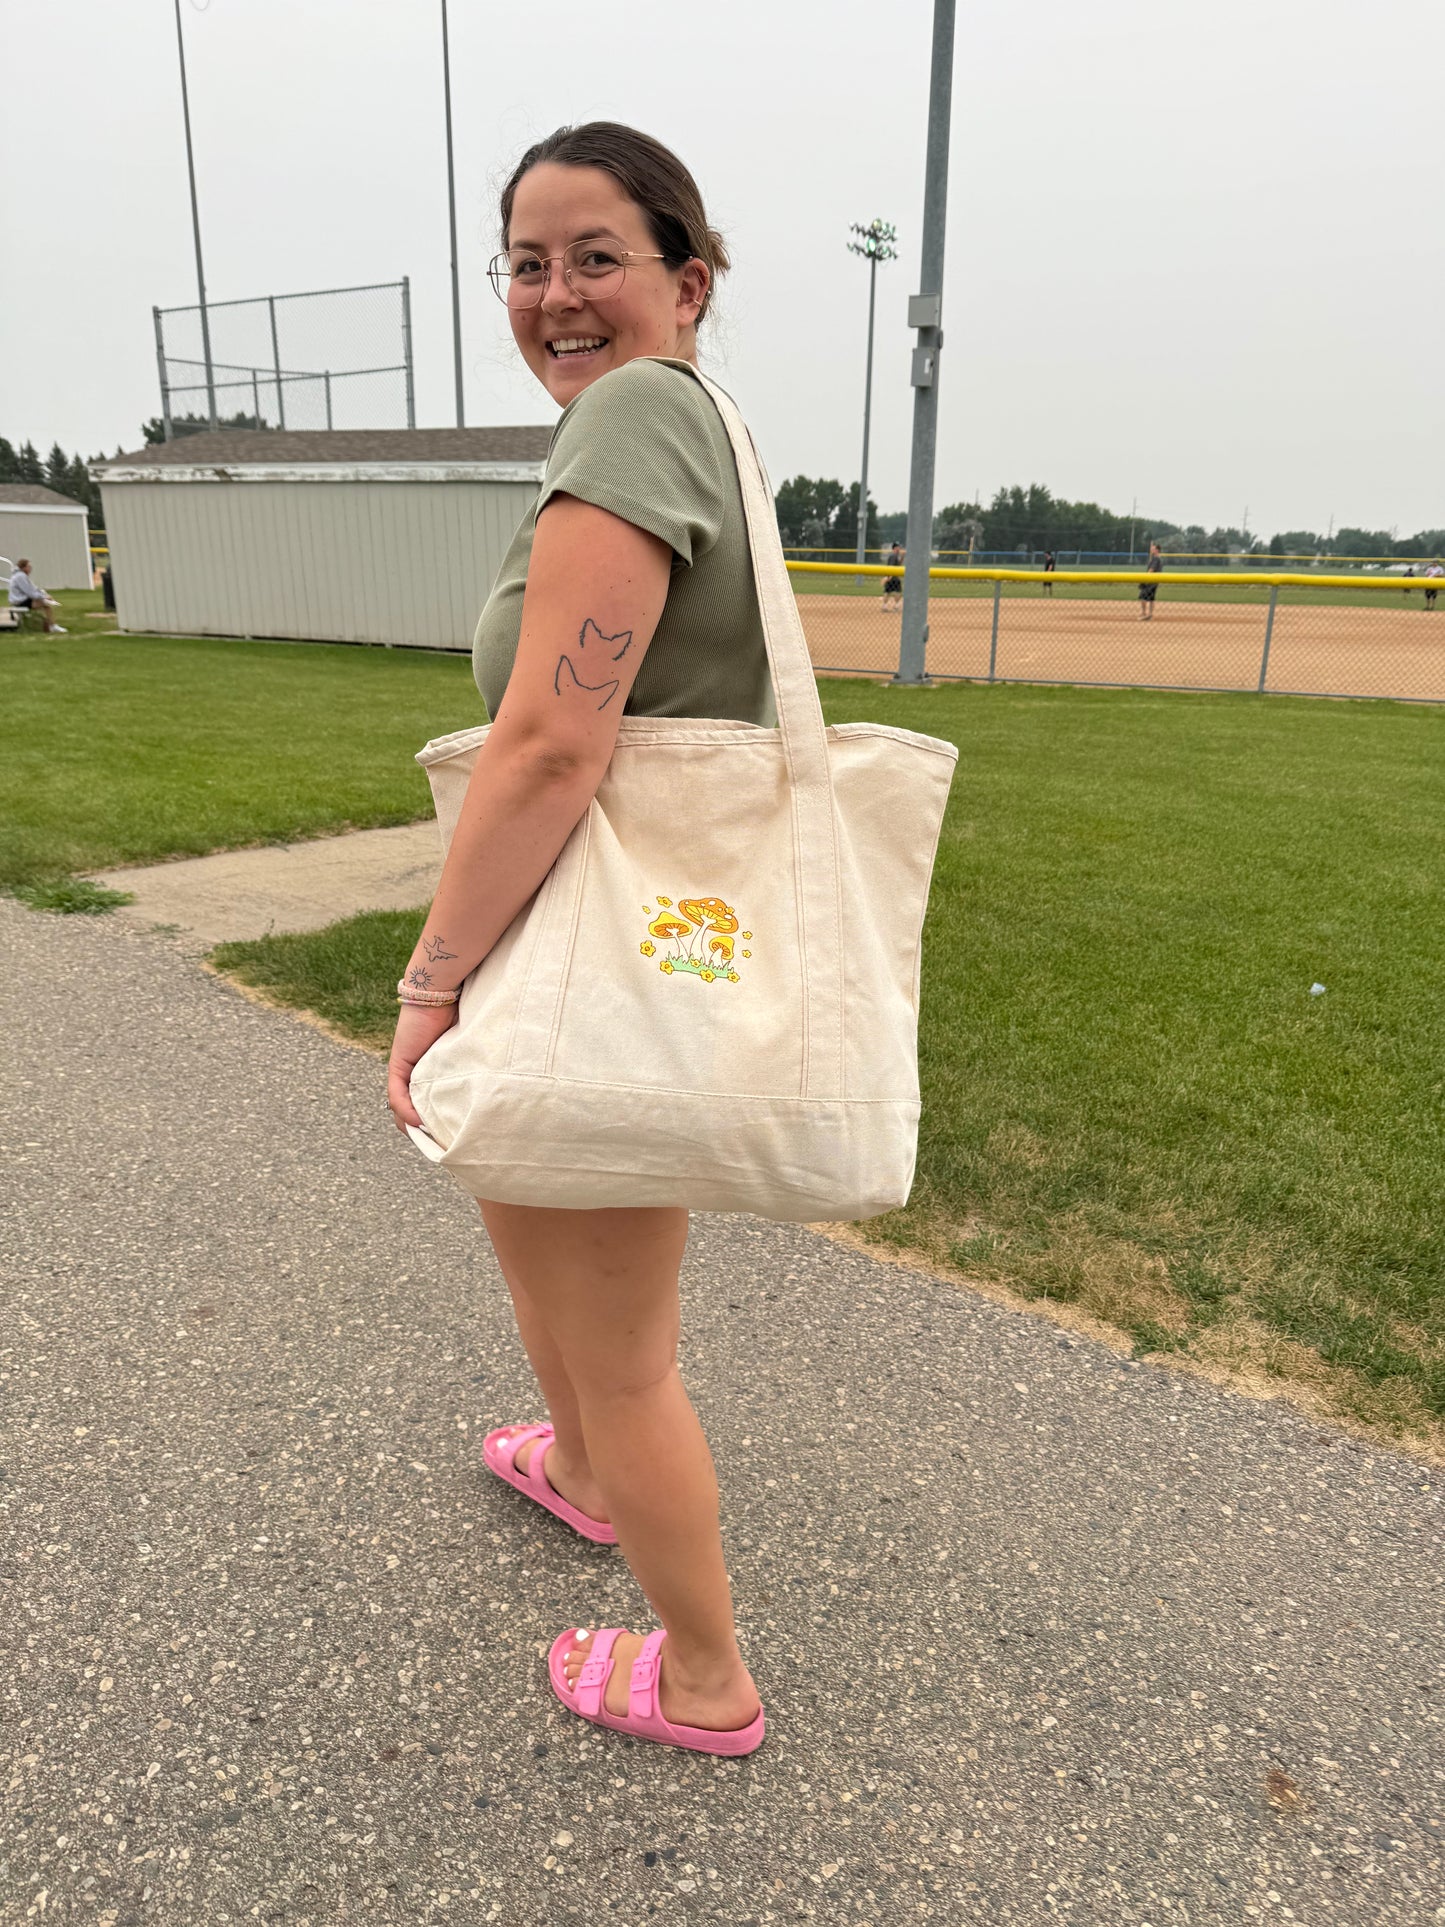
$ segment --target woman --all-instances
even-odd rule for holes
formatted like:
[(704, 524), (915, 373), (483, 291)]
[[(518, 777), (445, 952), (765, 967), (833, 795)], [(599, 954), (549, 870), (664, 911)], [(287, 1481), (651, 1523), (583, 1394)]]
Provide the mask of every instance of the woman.
[[(478, 625), (473, 668), (494, 723), (478, 759), (433, 906), (398, 991), (401, 1002), (387, 1097), (399, 1129), (421, 1121), (408, 1093), (412, 1068), (455, 1018), (455, 993), (536, 891), (602, 781), (622, 713), (730, 718), (775, 723), (739, 486), (726, 433), (712, 401), (687, 371), (726, 252), (685, 166), (650, 137), (610, 122), (557, 131), (524, 154), (501, 196), (502, 251), (490, 268), (525, 363), (562, 410), (537, 504), (518, 531)], [(671, 1744), (732, 1755), (752, 1751), (764, 1736), (757, 1691), (738, 1651), (710, 1453), (677, 1371), (678, 1274), (689, 1228), (683, 1209), (566, 1210), (483, 1202), (481, 1209), (547, 1409), (546, 1425), (507, 1426), (487, 1436), (490, 1469), (592, 1540), (617, 1541), (662, 1624), (645, 1642), (635, 1631), (564, 1632), (548, 1666), (557, 1697), (583, 1717)]]

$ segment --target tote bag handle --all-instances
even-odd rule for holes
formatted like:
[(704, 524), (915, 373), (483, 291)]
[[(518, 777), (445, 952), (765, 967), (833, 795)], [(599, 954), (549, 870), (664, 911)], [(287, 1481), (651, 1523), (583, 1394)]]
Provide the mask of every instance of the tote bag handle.
[(750, 433), (731, 397), (689, 363), (675, 362), (698, 381), (717, 407), (731, 444), (740, 483), (756, 589), (792, 801), (795, 886), (798, 904), (803, 994), (803, 1097), (815, 1099), (843, 1098), (843, 944), (840, 863), (835, 805), (824, 721), (808, 646), (785, 566), (772, 492)]

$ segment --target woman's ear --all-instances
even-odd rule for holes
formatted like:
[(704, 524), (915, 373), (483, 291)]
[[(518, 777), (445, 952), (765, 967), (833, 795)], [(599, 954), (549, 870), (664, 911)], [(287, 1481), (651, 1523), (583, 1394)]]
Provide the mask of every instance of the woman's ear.
[(694, 256), (684, 266), (679, 277), (677, 300), (677, 318), (680, 328), (696, 324), (702, 310), (710, 284), (710, 272), (704, 262)]

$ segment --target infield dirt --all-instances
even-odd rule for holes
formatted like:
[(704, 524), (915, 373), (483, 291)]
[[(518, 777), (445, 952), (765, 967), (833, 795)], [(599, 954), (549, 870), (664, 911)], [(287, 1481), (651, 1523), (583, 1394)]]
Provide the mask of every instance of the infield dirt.
[[(1172, 599), (1165, 588), (1148, 623), (1135, 602), (1005, 596), (1001, 601), (994, 676), (1003, 680), (1254, 691), (1259, 687), (1267, 611), (1262, 604), (1193, 603)], [(1271, 634), (1266, 688), (1272, 692), (1445, 701), (1445, 610), (1304, 606), (1280, 602)], [(891, 675), (897, 666), (901, 616), (882, 612), (872, 597), (805, 594), (797, 598), (813, 661), (820, 670)], [(929, 611), (928, 671), (934, 676), (988, 679), (994, 608), (992, 597), (933, 599)]]

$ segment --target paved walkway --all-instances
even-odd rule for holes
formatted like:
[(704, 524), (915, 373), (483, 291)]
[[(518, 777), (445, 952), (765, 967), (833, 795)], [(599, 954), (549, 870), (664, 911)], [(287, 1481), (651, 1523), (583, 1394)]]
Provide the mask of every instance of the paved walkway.
[(1093, 1927), (1288, 1920), (1317, 1927), (1445, 1920), (1441, 1518), (1434, 1474), (1267, 1406), (1114, 1355), (1033, 1318), (788, 1227), (700, 1220), (687, 1260), (687, 1370), (717, 1450), (746, 1651), (769, 1706), (771, 1738), (753, 1760), (724, 1765), (593, 1734), (550, 1702), (540, 1654), (558, 1628), (641, 1616), (618, 1556), (579, 1542), (480, 1471), (480, 1432), (533, 1409), (501, 1287), (468, 1203), (398, 1137), (383, 1114), (378, 1064), (201, 973), (172, 944), (107, 920), (41, 917), (2, 901), (8, 1203), (0, 1220), (5, 1447), (0, 1509), (0, 1920), (198, 1927), (227, 1922), (589, 1922), (1089, 1923)]
[(100, 882), (134, 894), (136, 901), (114, 913), (123, 921), (145, 929), (168, 926), (185, 949), (205, 951), (224, 941), (249, 939), (277, 932), (313, 930), (368, 909), (412, 909), (430, 902), (440, 873), (441, 855), (436, 823), (430, 819), (422, 823), (228, 852), (158, 864), (90, 873)]

